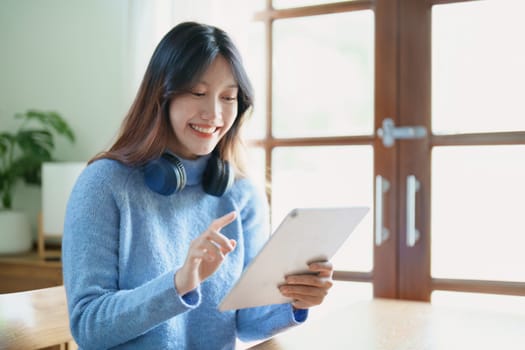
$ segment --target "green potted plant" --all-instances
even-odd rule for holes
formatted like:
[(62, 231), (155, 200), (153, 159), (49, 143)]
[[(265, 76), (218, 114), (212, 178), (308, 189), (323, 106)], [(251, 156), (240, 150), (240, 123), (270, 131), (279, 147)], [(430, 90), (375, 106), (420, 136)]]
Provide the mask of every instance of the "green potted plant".
[(15, 132), (0, 131), (0, 201), (1, 205), (0, 214), (0, 253), (15, 253), (28, 250), (31, 245), (31, 236), (27, 219), (24, 213), (12, 210), (13, 189), (16, 183), (21, 180), (29, 184), (41, 185), (41, 169), (42, 163), (54, 160), (52, 154), (55, 146), (54, 139), (55, 134), (66, 138), (73, 144), (75, 140), (73, 131), (61, 115), (55, 112), (46, 112), (34, 110), (30, 110), (24, 113), (15, 114), (15, 118), (20, 119), (22, 123)]

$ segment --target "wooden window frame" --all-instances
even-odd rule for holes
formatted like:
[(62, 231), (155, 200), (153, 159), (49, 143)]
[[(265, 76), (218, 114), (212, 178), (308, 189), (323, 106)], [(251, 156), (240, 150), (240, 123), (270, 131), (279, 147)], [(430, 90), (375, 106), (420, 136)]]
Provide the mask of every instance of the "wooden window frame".
[[(386, 177), (390, 183), (390, 195), (386, 197), (383, 222), (391, 229), (390, 237), (380, 246), (374, 245), (374, 270), (370, 273), (337, 270), (333, 277), (338, 280), (373, 283), (374, 297), (382, 297), (429, 301), (432, 291), (438, 290), (518, 295), (525, 295), (525, 283), (497, 281), (432, 278), (430, 267), (430, 191), (431, 187), (430, 152), (434, 146), (484, 145), (508, 145), (525, 144), (525, 132), (508, 132), (453, 135), (430, 135), (422, 140), (401, 141), (389, 148), (384, 147), (380, 138), (375, 135), (325, 137), (277, 138), (272, 134), (273, 46), (273, 21), (292, 18), (366, 10), (374, 10), (375, 20), (374, 130), (381, 128), (383, 118), (392, 118), (397, 125), (420, 125), (431, 131), (431, 26), (432, 6), (481, 0), (360, 0), (284, 9), (273, 9), (271, 0), (267, 0), (266, 9), (255, 14), (255, 20), (264, 22), (266, 41), (266, 128), (264, 138), (249, 142), (253, 146), (264, 148), (266, 169), (271, 169), (273, 149), (280, 147), (369, 145), (374, 147), (374, 176), (379, 175)], [(418, 194), (417, 228), (423, 233), (416, 247), (408, 247), (403, 232), (406, 232), (406, 197), (406, 177), (410, 174), (416, 174), (423, 190)], [(271, 184), (271, 170), (266, 175), (266, 181)]]

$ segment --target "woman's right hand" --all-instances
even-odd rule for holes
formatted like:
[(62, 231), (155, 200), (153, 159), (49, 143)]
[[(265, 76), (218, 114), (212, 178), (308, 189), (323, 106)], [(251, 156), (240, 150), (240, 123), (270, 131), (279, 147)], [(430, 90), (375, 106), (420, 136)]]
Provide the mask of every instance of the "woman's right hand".
[(213, 221), (206, 231), (205, 231), (191, 243), (184, 265), (175, 273), (175, 287), (179, 295), (183, 295), (196, 288), (219, 268), (227, 255), (235, 249), (236, 241), (228, 238), (221, 234), (220, 230), (235, 220), (236, 216), (235, 210)]

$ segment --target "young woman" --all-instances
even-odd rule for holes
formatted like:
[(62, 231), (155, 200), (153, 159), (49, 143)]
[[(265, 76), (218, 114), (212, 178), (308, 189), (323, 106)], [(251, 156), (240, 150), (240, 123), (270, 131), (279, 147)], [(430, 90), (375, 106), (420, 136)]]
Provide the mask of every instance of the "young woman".
[(234, 349), (236, 338), (251, 340), (265, 338), (306, 320), (308, 308), (321, 303), (331, 285), (332, 266), (327, 262), (313, 263), (309, 268), (318, 274), (289, 276), (280, 291), (294, 303), (220, 312), (217, 306), (268, 238), (268, 214), (266, 199), (245, 176), (245, 169), (240, 157), (241, 145), (239, 130), (253, 103), (252, 89), (237, 50), (225, 32), (212, 26), (189, 22), (174, 27), (162, 40), (154, 52), (135, 100), (123, 123), (119, 136), (111, 148), (93, 159), (77, 181), (68, 203), (63, 240), (64, 283), (66, 288), (72, 333), (81, 349)]

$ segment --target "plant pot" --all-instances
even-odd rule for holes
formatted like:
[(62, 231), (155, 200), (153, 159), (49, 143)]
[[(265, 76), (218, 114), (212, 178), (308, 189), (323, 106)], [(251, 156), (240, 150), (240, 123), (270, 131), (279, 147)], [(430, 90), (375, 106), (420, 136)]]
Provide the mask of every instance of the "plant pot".
[(27, 217), (25, 213), (19, 211), (7, 210), (2, 210), (0, 213), (0, 254), (13, 254), (26, 252), (31, 249), (32, 239), (30, 225)]

